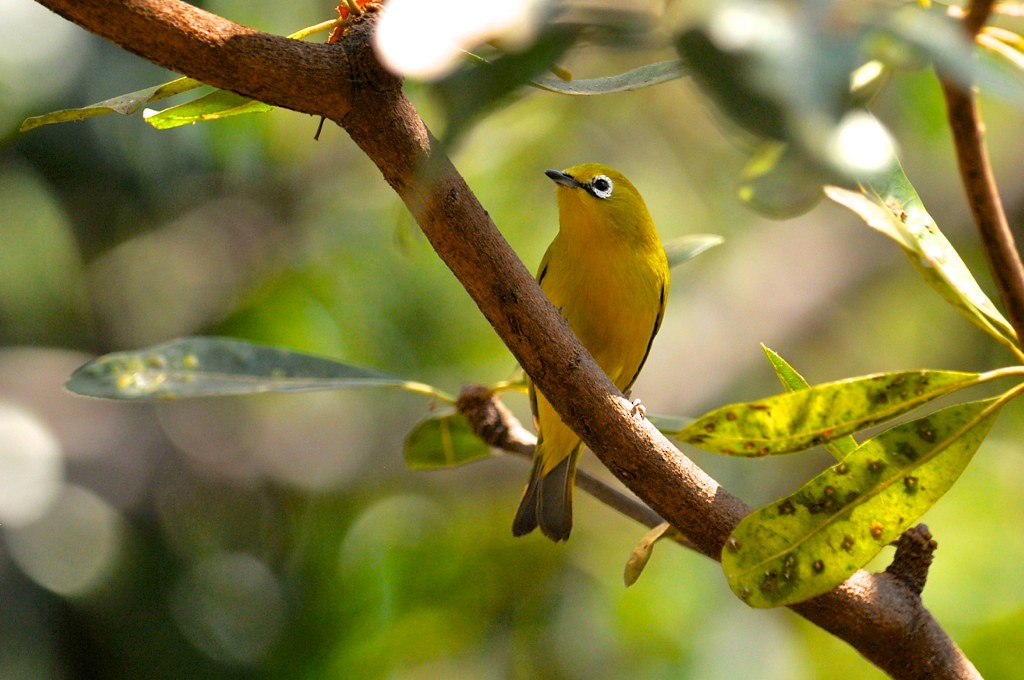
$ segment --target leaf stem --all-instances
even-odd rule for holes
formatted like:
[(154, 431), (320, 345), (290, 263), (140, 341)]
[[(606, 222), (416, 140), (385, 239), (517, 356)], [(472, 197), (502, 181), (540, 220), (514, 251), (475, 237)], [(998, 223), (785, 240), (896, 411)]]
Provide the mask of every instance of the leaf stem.
[(457, 401), (454, 396), (435, 387), (427, 384), (414, 381), (407, 381), (398, 386), (404, 390), (432, 397), (449, 405), (456, 405)]
[(977, 384), (980, 384), (1007, 377), (1024, 377), (1024, 366), (1010, 366), (989, 371), (979, 374)]
[(310, 26), (304, 28), (287, 36), (289, 39), (301, 40), (314, 34), (334, 28), (342, 24), (345, 20), (339, 18), (326, 21)]

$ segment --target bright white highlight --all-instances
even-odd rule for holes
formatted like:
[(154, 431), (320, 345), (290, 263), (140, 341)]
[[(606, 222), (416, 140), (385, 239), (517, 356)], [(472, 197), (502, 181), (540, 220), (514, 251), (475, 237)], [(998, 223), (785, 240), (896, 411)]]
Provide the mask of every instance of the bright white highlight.
[(529, 45), (535, 37), (548, 0), (522, 0), (518, 2), (469, 0), (450, 0), (440, 3), (423, 0), (390, 0), (385, 5), (374, 39), (377, 55), (386, 67), (397, 74), (423, 80), (437, 79), (454, 69), (466, 52), (488, 41), (498, 41), (504, 49), (517, 50)]
[(29, 412), (11, 405), (0, 403), (0, 525), (19, 527), (33, 522), (45, 513), (57, 497), (64, 484), (63, 451), (56, 437), (47, 426)]
[(828, 148), (835, 161), (854, 175), (880, 173), (890, 168), (896, 157), (894, 141), (883, 125), (872, 115), (864, 111), (851, 111), (843, 117), (829, 140)]
[(777, 53), (785, 51), (797, 37), (793, 33), (790, 20), (784, 11), (772, 5), (757, 3), (733, 3), (713, 15), (708, 27), (710, 35), (718, 47), (727, 51), (759, 50), (768, 53)]

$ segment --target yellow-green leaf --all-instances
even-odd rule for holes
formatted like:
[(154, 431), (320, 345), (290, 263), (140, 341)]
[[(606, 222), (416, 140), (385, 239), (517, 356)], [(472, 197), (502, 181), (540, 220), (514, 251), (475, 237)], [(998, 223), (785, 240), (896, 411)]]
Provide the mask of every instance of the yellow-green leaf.
[(187, 337), (146, 349), (108, 354), (91, 361), (75, 371), (65, 385), (70, 391), (87, 396), (126, 400), (155, 400), (277, 392), (316, 391), (374, 387), (399, 388), (427, 395), (454, 404), (452, 397), (431, 386), (325, 358), (281, 348), (255, 344), (231, 338), (211, 337)]
[(229, 91), (217, 90), (195, 100), (171, 107), (158, 112), (147, 110), (144, 114), (145, 121), (157, 129), (168, 129), (194, 123), (221, 119), (241, 115), (273, 111), (272, 106), (242, 96)]
[(722, 565), (733, 592), (753, 607), (771, 607), (796, 603), (829, 591), (859, 569), (926, 512), (955, 482), (987, 434), (1006, 398), (998, 398), (955, 405), (890, 429), (864, 443), (841, 462), (824, 471), (793, 494), (761, 508), (744, 519), (732, 533), (722, 554)]
[(671, 269), (724, 242), (724, 238), (714, 234), (690, 234), (664, 243), (664, 249)]
[(825, 193), (830, 199), (859, 215), (868, 225), (896, 241), (915, 268), (930, 286), (972, 322), (1014, 352), (1018, 358), (1024, 359), (1012, 327), (983, 291), (959, 255), (926, 210), (919, 196), (897, 162), (891, 172), (867, 183), (857, 192), (834, 186), (825, 187)]
[(403, 454), (407, 467), (411, 469), (441, 469), (453, 467), (490, 457), (491, 451), (487, 444), (475, 435), (469, 422), (461, 413), (453, 412), (440, 415), (432, 415), (419, 422), (407, 435), (404, 443)]
[(92, 117), (114, 113), (125, 115), (131, 115), (137, 112), (147, 104), (167, 98), (200, 87), (202, 83), (191, 78), (183, 77), (166, 83), (116, 97), (83, 107), (59, 110), (25, 119), (19, 128), (22, 133), (43, 125), (82, 120)]
[(646, 534), (630, 553), (624, 569), (624, 582), (627, 588), (634, 584), (642, 573), (652, 554), (654, 545), (658, 541), (674, 534), (675, 530), (669, 523), (665, 522), (658, 525)]
[[(122, 95), (84, 107), (61, 110), (27, 118), (19, 128), (22, 133), (43, 125), (81, 120), (88, 118), (113, 113), (132, 115), (149, 103), (157, 101), (200, 87), (204, 84), (192, 78), (183, 77), (166, 83), (135, 92)], [(341, 20), (335, 19), (306, 27), (288, 36), (289, 38), (300, 40), (319, 32), (329, 30), (339, 25)], [(238, 106), (237, 101), (229, 115), (263, 112), (272, 108), (265, 104), (253, 105), (247, 108)], [(183, 124), (226, 117), (226, 114), (214, 117), (183, 121), (177, 125)], [(158, 129), (167, 129), (176, 125), (162, 125)]]
[[(809, 384), (800, 373), (778, 354), (763, 344), (761, 346), (784, 388), (788, 391), (796, 391), (810, 388)], [(856, 440), (851, 434), (825, 443), (825, 448), (838, 460), (842, 460), (843, 457), (853, 451), (858, 445)]]
[(884, 373), (826, 383), (752, 402), (726, 405), (703, 415), (679, 431), (665, 433), (681, 441), (721, 454), (753, 457), (788, 453), (823, 444), (893, 418), (944, 394), (979, 383), (979, 374), (948, 371), (917, 370)]
[(822, 178), (824, 171), (820, 163), (794, 145), (776, 140), (766, 140), (761, 142), (741, 172), (737, 193), (740, 200), (758, 213), (774, 219), (788, 219), (806, 213), (819, 203), (822, 197)]

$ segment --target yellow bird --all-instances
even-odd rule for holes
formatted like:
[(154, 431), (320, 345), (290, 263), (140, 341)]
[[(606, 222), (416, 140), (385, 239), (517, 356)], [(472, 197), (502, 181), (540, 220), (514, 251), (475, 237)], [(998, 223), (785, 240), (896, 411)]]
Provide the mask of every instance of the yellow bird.
[[(559, 231), (543, 257), (537, 277), (540, 286), (605, 373), (620, 390), (627, 392), (637, 377), (662, 322), (669, 286), (669, 266), (653, 222), (640, 193), (626, 177), (609, 167), (591, 163), (545, 173), (557, 184)], [(516, 537), (538, 528), (554, 542), (568, 539), (572, 526), (572, 489), (582, 442), (539, 391), (530, 384), (530, 399), (538, 435), (531, 476), (512, 526)]]

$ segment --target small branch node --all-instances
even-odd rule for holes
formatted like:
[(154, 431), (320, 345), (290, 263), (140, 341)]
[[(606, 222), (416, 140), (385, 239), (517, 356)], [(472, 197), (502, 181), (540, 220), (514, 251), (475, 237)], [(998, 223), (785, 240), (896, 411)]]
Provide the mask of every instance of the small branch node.
[(895, 543), (896, 549), (894, 559), (885, 572), (904, 584), (918, 596), (922, 593), (927, 581), (928, 572), (938, 545), (937, 541), (933, 538), (927, 526), (923, 524), (919, 524), (903, 533)]
[(480, 385), (467, 385), (462, 388), (455, 406), (469, 421), (475, 434), (491, 447), (526, 456), (532, 456), (536, 439), (500, 400), (490, 388)]

